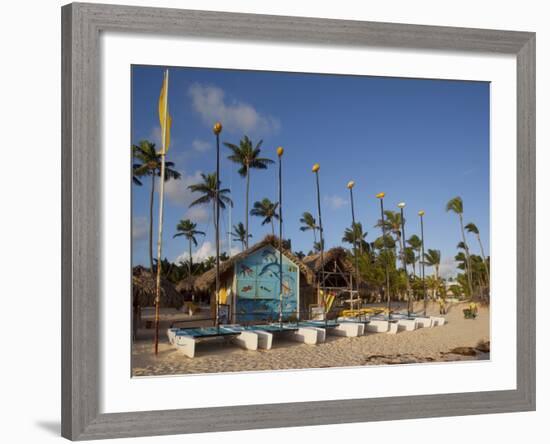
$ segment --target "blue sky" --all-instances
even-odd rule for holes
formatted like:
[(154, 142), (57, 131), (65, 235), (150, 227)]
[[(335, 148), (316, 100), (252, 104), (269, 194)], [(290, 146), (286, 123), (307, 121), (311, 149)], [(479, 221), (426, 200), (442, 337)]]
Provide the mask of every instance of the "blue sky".
[[(199, 238), (199, 246), (195, 249), (198, 260), (215, 253), (211, 206), (188, 208), (194, 197), (186, 187), (198, 181), (200, 172), (210, 173), (215, 171), (215, 138), (210, 128), (219, 119), (224, 127), (220, 140), (237, 143), (245, 133), (255, 142), (263, 138), (262, 155), (276, 160), (276, 146), (284, 146), (284, 235), (291, 238), (293, 250), (310, 251), (313, 241), (311, 232), (301, 233), (299, 219), (304, 210), (316, 215), (315, 184), (311, 166), (316, 162), (320, 163), (323, 222), (327, 247), (341, 245), (342, 231), (352, 223), (347, 181), (356, 180), (354, 192), (356, 216), (368, 233), (367, 240), (372, 241), (381, 234), (374, 226), (379, 216), (379, 204), (374, 195), (382, 190), (386, 193), (385, 208), (395, 210), (397, 202), (406, 201), (406, 235), (419, 234), (418, 209), (425, 209), (425, 246), (442, 250), (442, 275), (455, 274), (453, 259), (460, 236), (458, 217), (445, 211), (445, 203), (457, 194), (463, 198), (465, 223), (473, 221), (480, 230), (485, 251), (489, 253), (489, 83), (477, 82), (225, 70), (170, 67), (169, 106), (173, 119), (171, 147), (167, 157), (183, 175), (182, 180), (166, 182), (166, 189), (163, 255), (171, 261), (187, 257), (187, 244), (183, 238), (172, 239), (178, 220), (186, 218), (193, 219), (208, 236)], [(146, 138), (160, 144), (157, 106), (164, 67), (134, 66), (132, 70), (132, 144)], [(148, 264), (147, 229), (150, 182), (146, 179), (142, 187), (133, 186), (133, 264)], [(224, 187), (230, 187), (235, 205), (231, 213), (232, 223), (244, 222), (245, 182), (237, 173), (237, 167), (226, 159), (229, 149), (221, 145), (221, 179)], [(274, 164), (269, 170), (252, 170), (250, 204), (265, 197), (277, 201), (277, 169)], [(261, 227), (261, 219), (250, 216), (252, 243), (271, 231), (269, 224)], [(221, 233), (229, 232), (229, 214), (228, 210), (222, 214)], [(480, 252), (476, 239), (469, 235), (468, 240), (473, 253)], [(228, 250), (227, 236), (223, 236), (222, 250)], [(231, 247), (235, 252), (240, 246), (233, 242)]]

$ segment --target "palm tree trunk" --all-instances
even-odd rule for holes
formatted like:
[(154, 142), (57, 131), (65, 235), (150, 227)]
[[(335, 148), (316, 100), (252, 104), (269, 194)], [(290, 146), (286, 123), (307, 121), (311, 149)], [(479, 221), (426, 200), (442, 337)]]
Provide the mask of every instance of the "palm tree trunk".
[(150, 266), (151, 274), (153, 271), (153, 210), (154, 202), (155, 180), (155, 174), (153, 173), (152, 175), (150, 199), (150, 203), (149, 226), (149, 252)]
[(272, 217), (271, 221), (272, 235), (273, 236), (275, 235), (274, 230), (274, 222)]
[(461, 227), (461, 232), (464, 245), (467, 264), (467, 276), (470, 295), (473, 299), (474, 296), (473, 291), (472, 277), (471, 270), (471, 265), (469, 251), (468, 246), (466, 242), (465, 234), (464, 230), (462, 214), (459, 214), (460, 225)]
[(192, 272), (192, 248), (191, 237), (189, 240), (189, 275), (191, 278)]
[(245, 213), (246, 234), (245, 241), (246, 247), (248, 250), (249, 228), (249, 186), (250, 182), (249, 169), (247, 165), (246, 167), (246, 215)]
[(211, 202), (213, 202), (213, 223), (215, 231), (217, 229), (216, 212), (216, 199), (215, 199)]

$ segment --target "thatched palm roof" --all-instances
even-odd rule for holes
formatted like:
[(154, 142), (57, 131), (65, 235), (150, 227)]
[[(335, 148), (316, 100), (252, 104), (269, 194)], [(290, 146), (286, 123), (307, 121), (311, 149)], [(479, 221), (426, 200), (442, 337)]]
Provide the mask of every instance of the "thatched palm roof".
[(323, 253), (323, 263), (322, 265), (320, 253), (307, 256), (301, 261), (315, 273), (320, 272), (323, 266), (325, 267), (329, 264), (335, 261), (339, 262), (341, 268), (347, 272), (354, 272), (354, 267), (350, 260), (349, 260), (347, 251), (341, 247), (335, 247)]
[[(148, 270), (140, 266), (138, 266), (133, 268), (132, 283), (132, 290), (134, 301), (136, 298), (139, 305), (143, 307), (150, 306), (154, 306), (156, 295), (156, 277)], [(161, 306), (174, 307), (180, 307), (183, 302), (183, 298), (171, 282), (161, 277)]]
[(178, 292), (188, 292), (194, 290), (195, 286), (195, 282), (197, 278), (196, 276), (189, 276), (177, 283), (176, 287), (175, 287)]
[[(264, 247), (270, 245), (278, 250), (279, 246), (279, 239), (274, 236), (270, 235), (246, 250), (233, 256), (227, 260), (220, 263), (220, 276), (232, 270), (235, 263), (243, 259)], [(306, 283), (312, 284), (314, 280), (314, 275), (311, 269), (306, 266), (289, 250), (283, 248), (282, 252), (284, 256), (295, 264), (306, 279)], [(216, 271), (214, 267), (197, 278), (195, 282), (195, 288), (201, 291), (206, 291), (215, 285), (216, 277)]]

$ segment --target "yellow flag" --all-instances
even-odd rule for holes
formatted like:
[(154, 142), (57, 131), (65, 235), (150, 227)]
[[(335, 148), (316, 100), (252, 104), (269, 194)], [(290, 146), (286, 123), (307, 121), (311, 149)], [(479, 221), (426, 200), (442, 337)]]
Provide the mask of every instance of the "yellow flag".
[(163, 143), (164, 154), (167, 152), (170, 144), (170, 134), (172, 119), (168, 109), (168, 71), (166, 71), (163, 82), (160, 94), (158, 107), (160, 124)]

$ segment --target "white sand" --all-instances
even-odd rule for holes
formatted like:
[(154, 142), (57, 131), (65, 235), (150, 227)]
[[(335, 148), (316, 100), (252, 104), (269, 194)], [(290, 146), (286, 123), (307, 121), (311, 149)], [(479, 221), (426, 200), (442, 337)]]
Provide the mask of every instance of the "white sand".
[[(489, 308), (481, 308), (477, 320), (465, 320), (462, 311), (464, 304), (458, 304), (451, 307), (446, 317), (447, 321), (445, 327), (425, 328), (410, 332), (403, 331), (395, 335), (383, 334), (375, 334), (354, 338), (344, 338), (328, 335), (326, 343), (313, 346), (292, 342), (286, 342), (274, 337), (273, 350), (263, 351), (246, 351), (222, 340), (209, 340), (198, 343), (195, 359), (186, 357), (169, 344), (165, 337), (165, 329), (161, 331), (162, 341), (159, 346), (159, 355), (155, 358), (151, 338), (141, 339), (133, 345), (133, 375), (137, 376), (250, 371), (302, 368), (315, 368), (427, 362), (434, 362), (479, 359), (489, 359), (489, 353), (479, 353), (475, 356), (465, 356), (448, 353), (456, 347), (475, 347), (481, 342), (489, 340)], [(428, 314), (438, 315), (438, 307), (431, 305)]]

